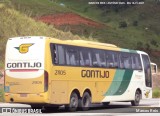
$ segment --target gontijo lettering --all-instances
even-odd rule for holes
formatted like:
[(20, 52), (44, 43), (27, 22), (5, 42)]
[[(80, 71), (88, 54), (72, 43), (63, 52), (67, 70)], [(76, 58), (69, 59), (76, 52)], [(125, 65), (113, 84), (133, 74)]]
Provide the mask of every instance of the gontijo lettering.
[(7, 63), (7, 68), (39, 68), (43, 65), (42, 64), (41, 62), (32, 62), (34, 63), (26, 62), (20, 62), (16, 63)]
[(106, 71), (96, 70), (83, 70), (81, 71), (81, 75), (82, 77), (95, 78), (109, 78), (109, 71), (104, 70)]

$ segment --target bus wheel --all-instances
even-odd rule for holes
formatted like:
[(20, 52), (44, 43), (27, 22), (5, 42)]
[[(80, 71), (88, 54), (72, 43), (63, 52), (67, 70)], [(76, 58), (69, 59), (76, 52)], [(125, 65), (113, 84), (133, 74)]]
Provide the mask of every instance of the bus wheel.
[(131, 101), (132, 106), (138, 106), (140, 102), (141, 96), (140, 91), (137, 90), (135, 94), (135, 100)]
[(74, 92), (73, 91), (70, 97), (70, 103), (69, 104), (65, 106), (67, 110), (73, 112), (77, 110), (78, 104), (78, 95)]
[(82, 97), (83, 98), (79, 100), (79, 108), (84, 111), (88, 110), (90, 108), (91, 104), (91, 97), (89, 93), (87, 92), (85, 92)]
[(107, 106), (111, 103), (109, 102), (103, 102), (103, 104), (102, 102), (103, 106)]

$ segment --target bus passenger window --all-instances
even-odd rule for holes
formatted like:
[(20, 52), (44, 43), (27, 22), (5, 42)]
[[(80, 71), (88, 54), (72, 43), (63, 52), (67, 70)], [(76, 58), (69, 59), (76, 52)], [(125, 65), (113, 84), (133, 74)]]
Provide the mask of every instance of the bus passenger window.
[(78, 52), (75, 48), (69, 47), (67, 47), (66, 54), (66, 61), (67, 65), (71, 65), (78, 66), (79, 64), (79, 57)]
[(107, 52), (106, 57), (107, 63), (107, 67), (111, 67), (112, 69), (114, 62), (113, 64), (113, 59), (112, 54), (109, 53), (111, 52)]
[(106, 67), (105, 53), (104, 51), (100, 50), (95, 50), (92, 52), (93, 66), (98, 67)]
[(107, 51), (106, 54), (107, 67), (112, 68), (118, 68), (119, 67), (118, 58), (118, 53), (116, 52), (111, 51)]
[(92, 53), (93, 66), (96, 67), (100, 67), (101, 66), (99, 53), (98, 50), (94, 50)]
[(57, 46), (55, 45), (53, 45), (53, 59), (54, 57), (53, 61), (54, 59), (54, 64), (58, 64), (58, 59), (57, 50)]
[(64, 65), (65, 63), (64, 49), (64, 46), (60, 45), (58, 45), (58, 60), (60, 65)]
[(84, 66), (85, 65), (83, 55), (81, 50), (80, 52), (80, 66)]
[(100, 61), (101, 65), (100, 63), (101, 67), (106, 67), (106, 65), (105, 52), (103, 51), (99, 51)]
[(92, 66), (91, 60), (91, 56), (90, 51), (89, 49), (82, 49), (84, 48), (80, 49), (80, 65), (83, 66)]
[(135, 70), (142, 70), (142, 67), (140, 59), (140, 55), (136, 54), (131, 54), (132, 64), (132, 69)]
[(131, 69), (131, 65), (132, 67), (131, 62), (132, 64), (131, 60), (130, 53), (121, 53), (120, 56), (120, 67), (123, 68), (127, 69)]

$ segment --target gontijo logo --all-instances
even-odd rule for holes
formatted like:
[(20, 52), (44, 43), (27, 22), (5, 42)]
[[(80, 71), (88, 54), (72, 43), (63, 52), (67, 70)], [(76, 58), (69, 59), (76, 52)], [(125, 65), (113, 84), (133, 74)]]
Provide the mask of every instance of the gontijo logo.
[(18, 50), (19, 50), (20, 53), (27, 53), (29, 51), (29, 47), (33, 45), (34, 44), (29, 43), (31, 44), (22, 44), (18, 47), (14, 47)]

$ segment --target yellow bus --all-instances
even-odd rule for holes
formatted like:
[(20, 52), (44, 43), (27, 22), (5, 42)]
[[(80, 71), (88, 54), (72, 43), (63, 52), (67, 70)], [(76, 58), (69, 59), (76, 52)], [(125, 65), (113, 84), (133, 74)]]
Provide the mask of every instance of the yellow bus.
[(148, 54), (142, 51), (123, 49), (111, 44), (100, 43), (81, 40), (59, 40), (54, 38), (46, 37), (32, 36), (30, 37), (17, 37), (8, 39), (6, 47), (5, 68), (5, 101), (12, 103), (19, 103), (30, 104), (33, 108), (38, 107), (42, 107), (54, 109), (58, 108), (58, 106), (63, 105), (70, 111), (76, 111), (78, 108), (82, 110), (88, 110), (92, 103), (102, 103), (107, 106), (110, 102), (119, 101), (126, 101), (130, 102), (134, 106), (138, 106), (141, 99), (145, 99), (152, 98), (152, 82), (150, 60)]

